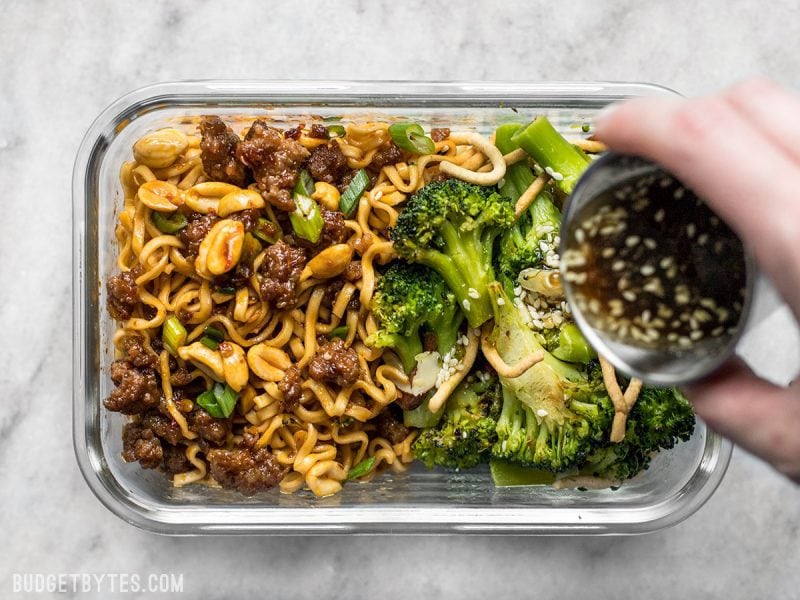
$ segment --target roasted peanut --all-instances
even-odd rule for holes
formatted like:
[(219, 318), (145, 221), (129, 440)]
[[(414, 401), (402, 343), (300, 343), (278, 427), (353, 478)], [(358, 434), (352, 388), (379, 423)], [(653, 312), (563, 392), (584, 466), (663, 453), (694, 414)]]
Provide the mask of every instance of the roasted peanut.
[(285, 370), (291, 365), (291, 360), (287, 354), (279, 348), (273, 347), (262, 343), (254, 346), (249, 349), (247, 353), (247, 362), (253, 372), (262, 380), (275, 382), (279, 381), (283, 378)]
[(334, 277), (342, 273), (348, 266), (352, 258), (353, 250), (348, 244), (338, 244), (329, 247), (318, 254), (308, 262), (301, 275), (301, 280), (305, 280), (312, 276), (319, 279), (326, 279)]
[(188, 137), (181, 131), (174, 128), (164, 128), (148, 134), (139, 139), (133, 146), (134, 157), (136, 161), (151, 168), (164, 168), (172, 165), (188, 146)]
[(177, 349), (179, 355), (182, 359), (191, 361), (196, 366), (214, 380), (221, 382), (225, 381), (224, 367), (221, 355), (218, 351), (212, 350), (199, 342), (194, 342), (188, 346), (184, 346)]
[(226, 217), (232, 213), (248, 209), (264, 208), (265, 204), (264, 200), (260, 193), (249, 189), (242, 189), (227, 194), (220, 199), (217, 210), (217, 214), (221, 217)]
[(340, 193), (336, 187), (326, 182), (315, 182), (315, 190), (311, 197), (313, 199), (317, 201), (329, 210), (338, 210), (339, 205)]
[(219, 209), (219, 205), (221, 198), (231, 193), (241, 191), (241, 188), (234, 185), (220, 182), (204, 182), (193, 186), (186, 191), (184, 197), (186, 205), (194, 211), (203, 214), (217, 214)]
[(167, 213), (174, 212), (183, 202), (180, 191), (176, 186), (165, 181), (156, 180), (152, 180), (144, 183), (140, 186), (137, 193), (141, 202), (151, 209), (158, 212)]
[(199, 248), (198, 255), (195, 261), (195, 269), (199, 275), (207, 279), (211, 279), (215, 276), (225, 273), (233, 268), (238, 262), (241, 256), (245, 233), (243, 224), (238, 221), (227, 219), (216, 223), (203, 240)]
[(225, 381), (234, 391), (239, 392), (247, 384), (249, 377), (249, 371), (244, 352), (240, 346), (232, 342), (225, 341), (219, 344), (218, 351), (221, 356), (223, 367), (223, 372)]

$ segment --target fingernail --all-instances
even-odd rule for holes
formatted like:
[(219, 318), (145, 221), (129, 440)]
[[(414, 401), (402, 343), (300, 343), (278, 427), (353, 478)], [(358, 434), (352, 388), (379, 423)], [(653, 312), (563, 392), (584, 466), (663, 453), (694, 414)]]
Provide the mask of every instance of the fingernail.
[(619, 109), (619, 103), (611, 103), (602, 108), (594, 117), (594, 121), (595, 125), (601, 125), (604, 121), (608, 120), (611, 115)]

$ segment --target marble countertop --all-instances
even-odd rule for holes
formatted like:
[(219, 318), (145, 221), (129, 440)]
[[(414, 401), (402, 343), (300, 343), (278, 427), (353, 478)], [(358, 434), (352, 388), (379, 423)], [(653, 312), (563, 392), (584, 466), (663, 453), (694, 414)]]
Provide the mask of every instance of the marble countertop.
[[(1, 526), (6, 540), (0, 559), (0, 598), (12, 598), (21, 574), (179, 573), (184, 575), (184, 594), (175, 597), (214, 599), (241, 597), (436, 597), (451, 594), (466, 598), (537, 596), (648, 598), (798, 598), (800, 588), (800, 489), (738, 449), (719, 491), (696, 515), (674, 528), (645, 536), (620, 538), (422, 537), (169, 538), (138, 531), (111, 514), (94, 498), (78, 471), (71, 443), (71, 170), (78, 143), (94, 117), (110, 102), (130, 90), (157, 81), (194, 78), (613, 80), (651, 80), (693, 96), (752, 73), (762, 73), (795, 87), (800, 67), (796, 33), (800, 12), (794, 0), (774, 0), (766, 11), (761, 2), (642, 2), (630, 0), (544, 2), (527, 0), (491, 4), (477, 0), (446, 3), (435, 0), (313, 2), (250, 2), (170, 1), (4, 2), (0, 30), (0, 187), (6, 209), (0, 225), (0, 316), (6, 341), (1, 350), (0, 388), (6, 392), (0, 417)], [(799, 363), (797, 337), (789, 337), (770, 376), (784, 380)], [(117, 595), (90, 590), (52, 595), (77, 598), (160, 597), (130, 592)], [(775, 351), (770, 334), (754, 333), (752, 357)], [(773, 324), (789, 332), (787, 314), (775, 313)]]

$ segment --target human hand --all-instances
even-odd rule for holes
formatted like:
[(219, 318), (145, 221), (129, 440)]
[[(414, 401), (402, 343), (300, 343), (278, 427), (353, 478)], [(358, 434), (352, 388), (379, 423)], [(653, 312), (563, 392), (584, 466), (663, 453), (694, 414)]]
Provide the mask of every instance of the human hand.
[[(646, 157), (664, 166), (705, 200), (749, 246), (763, 271), (767, 274), (800, 321), (800, 98), (765, 79), (750, 79), (712, 96), (693, 99), (667, 98), (640, 98), (626, 101), (597, 116), (596, 136), (616, 151)], [(686, 389), (698, 415), (713, 429), (769, 463), (792, 479), (800, 483), (800, 380), (783, 389), (758, 378), (741, 361), (730, 361), (723, 369)]]

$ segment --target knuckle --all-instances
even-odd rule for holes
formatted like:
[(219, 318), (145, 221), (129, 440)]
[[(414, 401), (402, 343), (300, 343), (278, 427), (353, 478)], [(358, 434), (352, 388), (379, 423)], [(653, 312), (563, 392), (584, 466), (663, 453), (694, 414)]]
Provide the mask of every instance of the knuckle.
[(226, 217), (233, 213), (249, 209), (254, 209), (263, 208), (265, 204), (264, 200), (260, 193), (249, 189), (242, 189), (225, 194), (219, 201), (217, 210), (217, 214), (221, 217)]
[(164, 168), (173, 164), (189, 145), (189, 140), (183, 132), (174, 128), (164, 128), (148, 134), (138, 140), (133, 147), (134, 156), (137, 161), (151, 168)]
[(226, 219), (216, 223), (211, 229), (201, 243), (195, 263), (196, 272), (204, 277), (221, 275), (231, 270), (240, 260), (245, 236), (244, 227), (241, 222), (230, 219)]
[(141, 202), (154, 211), (165, 213), (174, 212), (183, 202), (180, 191), (176, 186), (168, 182), (157, 180), (151, 180), (142, 184), (139, 188), (137, 193)]

